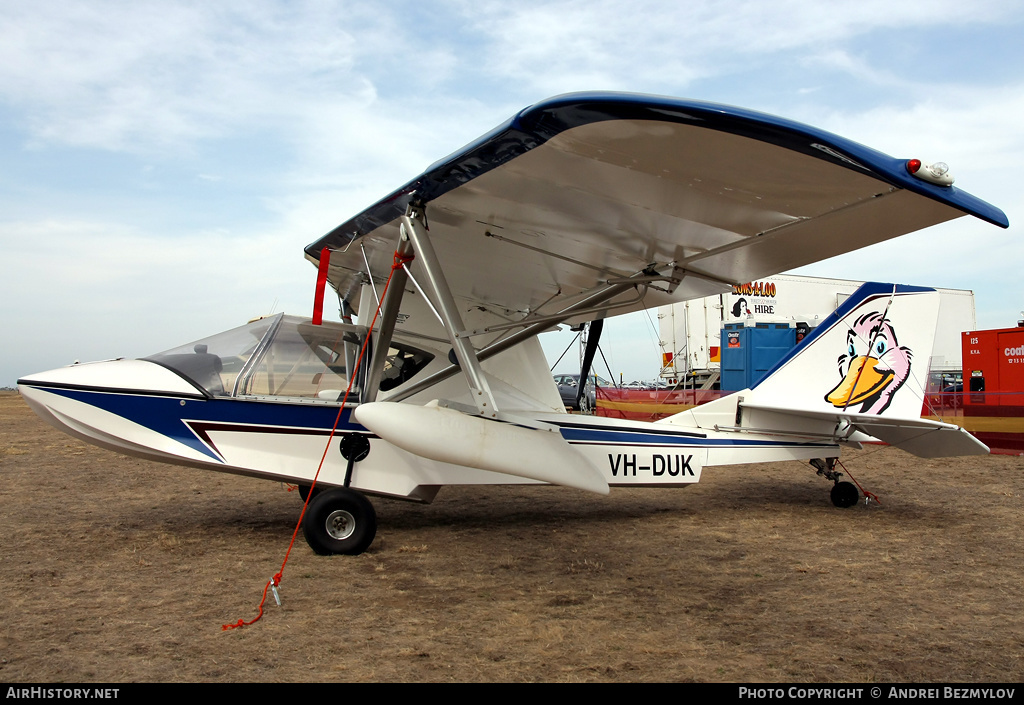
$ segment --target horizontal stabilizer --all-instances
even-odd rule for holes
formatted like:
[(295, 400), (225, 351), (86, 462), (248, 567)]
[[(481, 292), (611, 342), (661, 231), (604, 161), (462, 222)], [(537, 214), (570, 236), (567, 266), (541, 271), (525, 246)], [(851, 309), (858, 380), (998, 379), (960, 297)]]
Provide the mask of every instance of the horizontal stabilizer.
[(436, 402), (423, 406), (390, 402), (375, 402), (360, 405), (353, 413), (355, 420), (386, 441), (412, 454), (440, 462), (481, 469), (604, 494), (609, 494), (609, 487), (601, 472), (566, 442), (557, 431), (529, 428), (496, 420), (490, 420), (438, 406)]
[(963, 429), (954, 425), (931, 422), (931, 426), (925, 427), (890, 423), (894, 420), (885, 420), (879, 422), (858, 424), (858, 429), (891, 445), (902, 449), (919, 457), (930, 458), (972, 455), (986, 455), (990, 452), (987, 446)]
[(824, 412), (743, 403), (743, 410), (753, 410), (806, 419), (809, 424), (816, 422), (819, 430), (822, 422), (834, 423), (837, 435), (841, 438), (849, 437), (852, 431), (858, 431), (920, 457), (929, 458), (989, 454), (989, 448), (959, 426), (921, 418), (898, 418), (865, 414), (852, 414), (837, 412)]

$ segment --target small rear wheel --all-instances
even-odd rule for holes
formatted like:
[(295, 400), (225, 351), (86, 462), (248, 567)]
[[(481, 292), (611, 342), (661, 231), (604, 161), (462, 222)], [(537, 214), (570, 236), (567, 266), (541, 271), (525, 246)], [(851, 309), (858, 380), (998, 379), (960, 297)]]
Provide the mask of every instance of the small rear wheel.
[(314, 552), (321, 555), (343, 554), (356, 555), (365, 551), (375, 538), (377, 521), (374, 508), (368, 499), (360, 493), (346, 488), (334, 488), (317, 494), (310, 500), (303, 522), (303, 531), (305, 539)]
[(834, 506), (841, 508), (848, 508), (853, 506), (860, 500), (860, 494), (858, 489), (853, 483), (843, 481), (835, 484), (830, 493), (830, 497)]

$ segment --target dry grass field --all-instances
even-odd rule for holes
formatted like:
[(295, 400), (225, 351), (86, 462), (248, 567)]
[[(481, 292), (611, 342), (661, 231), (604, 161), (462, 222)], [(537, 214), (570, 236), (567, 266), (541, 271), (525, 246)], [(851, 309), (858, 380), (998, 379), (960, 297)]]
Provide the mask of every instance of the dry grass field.
[(369, 552), (357, 557), (316, 557), (299, 537), (281, 584), (283, 607), (270, 606), (260, 623), (223, 632), (220, 625), (254, 617), (264, 584), (279, 568), (301, 506), (297, 494), (273, 483), (141, 461), (82, 444), (38, 421), (16, 393), (0, 393), (0, 530), (4, 571), (0, 618), (0, 682), (493, 681), (971, 682), (1024, 680), (1024, 458), (1004, 456), (928, 461), (885, 447), (872, 447), (843, 459), (848, 469), (884, 503), (841, 510), (830, 506), (827, 483), (799, 462), (705, 470), (702, 483), (686, 490), (615, 490), (605, 498), (556, 487), (446, 489), (429, 507), (375, 499), (381, 526)]

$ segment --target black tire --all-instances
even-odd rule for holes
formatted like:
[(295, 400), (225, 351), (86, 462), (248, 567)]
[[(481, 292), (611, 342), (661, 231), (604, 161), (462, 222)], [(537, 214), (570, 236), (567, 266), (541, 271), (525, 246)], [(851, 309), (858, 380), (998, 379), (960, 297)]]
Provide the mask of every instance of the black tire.
[[(298, 484), (298, 490), (300, 497), (304, 504), (307, 500), (310, 492), (311, 487), (310, 485)], [(320, 494), (323, 490), (318, 485), (313, 492), (314, 497)]]
[(848, 508), (853, 506), (860, 500), (860, 494), (858, 489), (853, 483), (844, 481), (835, 484), (830, 493), (831, 501), (836, 507), (843, 508)]
[(310, 501), (303, 522), (303, 531), (305, 539), (314, 552), (321, 555), (343, 554), (356, 555), (365, 551), (371, 545), (376, 533), (377, 520), (373, 506), (365, 496), (353, 490), (342, 488), (334, 488), (319, 493)]

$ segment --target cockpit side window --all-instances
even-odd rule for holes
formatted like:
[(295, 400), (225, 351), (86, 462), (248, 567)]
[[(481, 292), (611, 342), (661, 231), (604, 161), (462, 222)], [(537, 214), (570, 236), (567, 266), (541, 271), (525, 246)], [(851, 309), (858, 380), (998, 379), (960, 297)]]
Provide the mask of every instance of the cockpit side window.
[(361, 341), (352, 326), (326, 324), (315, 326), (306, 320), (285, 320), (263, 356), (246, 379), (240, 395), (271, 396), (313, 398), (335, 401), (340, 399), (350, 384), (346, 360), (346, 347), (357, 344)]
[(392, 343), (384, 368), (382, 379), (379, 387), (380, 391), (389, 391), (399, 386), (413, 377), (430, 363), (435, 357), (431, 354), (404, 344)]

